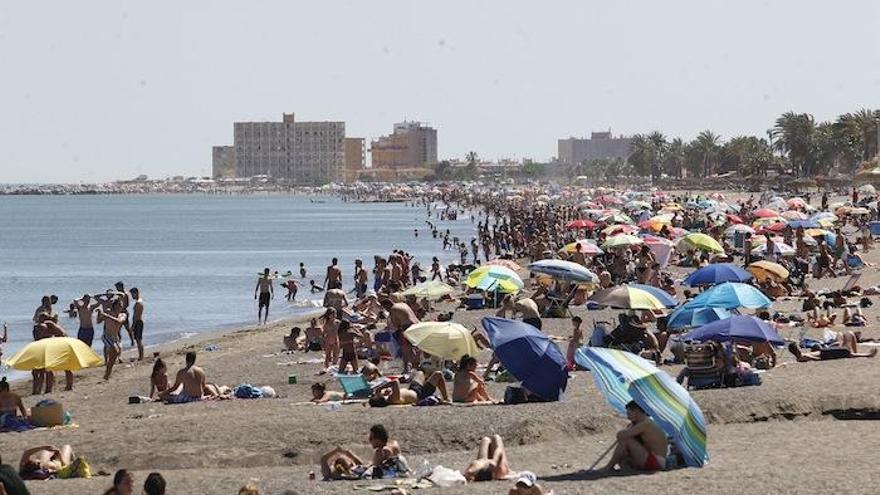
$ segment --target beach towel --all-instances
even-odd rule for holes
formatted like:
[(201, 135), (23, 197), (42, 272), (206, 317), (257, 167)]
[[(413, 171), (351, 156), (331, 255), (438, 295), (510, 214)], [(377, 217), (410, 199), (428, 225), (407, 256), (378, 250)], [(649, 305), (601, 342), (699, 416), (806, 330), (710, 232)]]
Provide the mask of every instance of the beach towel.
[(20, 432), (27, 431), (37, 428), (28, 422), (26, 418), (21, 417), (10, 414), (2, 414), (0, 417), (0, 431), (5, 432)]
[(371, 387), (362, 374), (358, 374), (356, 375), (339, 375), (336, 377), (347, 398), (361, 398), (368, 397), (371, 393)]

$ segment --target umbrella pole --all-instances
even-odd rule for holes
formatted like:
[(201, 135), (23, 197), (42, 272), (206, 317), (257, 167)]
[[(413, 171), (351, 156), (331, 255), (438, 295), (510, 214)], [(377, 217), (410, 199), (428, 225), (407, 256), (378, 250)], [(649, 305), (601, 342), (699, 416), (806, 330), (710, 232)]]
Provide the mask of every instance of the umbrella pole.
[(593, 471), (598, 464), (617, 446), (617, 440), (614, 441), (600, 456), (586, 471)]

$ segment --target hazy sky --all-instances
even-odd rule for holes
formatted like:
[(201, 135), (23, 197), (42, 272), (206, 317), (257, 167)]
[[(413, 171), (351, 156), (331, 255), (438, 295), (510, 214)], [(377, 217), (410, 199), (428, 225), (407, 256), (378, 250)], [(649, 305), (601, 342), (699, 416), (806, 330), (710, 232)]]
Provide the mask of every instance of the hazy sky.
[(211, 145), (232, 143), (232, 121), (280, 120), (282, 112), (295, 112), (299, 120), (345, 120), (348, 136), (376, 137), (404, 118), (427, 121), (438, 128), (440, 158), (461, 156), (472, 149), (484, 157), (555, 157), (557, 138), (609, 129), (618, 134), (656, 130), (689, 138), (707, 127), (727, 137), (747, 133), (764, 133), (780, 113), (789, 110), (810, 112), (822, 120), (862, 107), (880, 107), (880, 2), (874, 1), (534, 1), (240, 1), (132, 2), (111, 1), (3, 2), (0, 8), (0, 182), (76, 182), (128, 178), (144, 172), (150, 176), (210, 174)]

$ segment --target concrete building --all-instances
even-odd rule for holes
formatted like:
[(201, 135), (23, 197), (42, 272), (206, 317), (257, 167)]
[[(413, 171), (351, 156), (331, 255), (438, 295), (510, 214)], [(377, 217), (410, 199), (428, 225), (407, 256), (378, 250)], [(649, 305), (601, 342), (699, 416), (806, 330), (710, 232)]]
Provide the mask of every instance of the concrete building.
[(381, 169), (405, 169), (430, 168), (437, 164), (437, 131), (419, 122), (405, 121), (394, 125), (394, 129), (391, 135), (380, 137), (371, 143), (372, 168)]
[(215, 178), (224, 178), (235, 177), (235, 148), (232, 146), (214, 146), (212, 150), (212, 176)]
[(628, 158), (631, 151), (632, 138), (620, 137), (614, 138), (609, 130), (608, 132), (593, 132), (590, 138), (576, 138), (558, 139), (558, 160), (563, 165), (575, 165), (589, 160), (605, 158)]
[(281, 122), (234, 122), (234, 144), (235, 176), (243, 178), (264, 175), (296, 184), (320, 184), (342, 180), (344, 176), (345, 160), (344, 150), (345, 122), (296, 122), (294, 114), (284, 114)]
[(345, 182), (352, 182), (357, 181), (359, 174), (363, 172), (365, 168), (366, 152), (364, 138), (352, 138), (346, 137), (344, 141), (345, 167)]

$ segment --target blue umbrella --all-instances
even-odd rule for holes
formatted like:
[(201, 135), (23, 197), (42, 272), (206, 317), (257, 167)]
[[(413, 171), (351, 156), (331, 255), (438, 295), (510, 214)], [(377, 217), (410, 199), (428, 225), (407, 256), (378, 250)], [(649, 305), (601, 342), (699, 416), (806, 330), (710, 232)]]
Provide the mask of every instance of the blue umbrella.
[(548, 336), (527, 323), (520, 321), (494, 317), (484, 317), (481, 324), (486, 331), (495, 354), (505, 368), (531, 392), (546, 400), (555, 401), (560, 399), (567, 386), (568, 375), (566, 359), (555, 343), (550, 340)]
[(697, 327), (716, 321), (731, 318), (732, 314), (726, 308), (706, 307), (690, 309), (684, 307), (680, 307), (671, 313), (667, 319), (667, 329), (674, 330)]
[(807, 229), (812, 228), (821, 228), (820, 224), (814, 219), (807, 219), (805, 220), (794, 220), (787, 223), (788, 226), (794, 229), (801, 228)]
[(661, 289), (650, 285), (640, 284), (628, 284), (629, 287), (643, 290), (650, 293), (664, 304), (666, 307), (671, 308), (678, 306), (679, 301), (668, 293)]
[(752, 274), (737, 265), (729, 263), (720, 263), (716, 264), (710, 264), (691, 273), (683, 282), (690, 286), (716, 285), (725, 282), (744, 282), (752, 279)]
[(715, 286), (697, 296), (692, 300), (684, 304), (683, 308), (692, 309), (706, 307), (714, 307), (728, 309), (732, 309), (740, 307), (744, 307), (753, 309), (758, 308), (766, 308), (770, 306), (772, 302), (765, 294), (755, 287), (747, 284), (731, 282), (726, 282)]
[(768, 342), (778, 346), (784, 345), (785, 341), (771, 326), (761, 319), (748, 315), (736, 315), (729, 318), (713, 322), (693, 330), (681, 338), (685, 340), (689, 340), (701, 342), (711, 340), (719, 342), (726, 341), (742, 341), (754, 343)]

